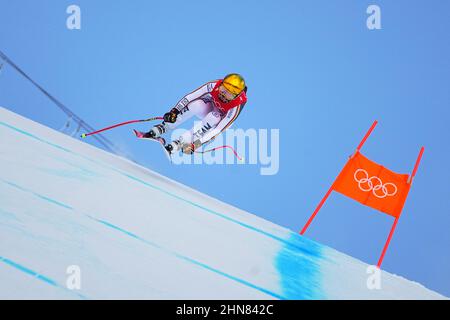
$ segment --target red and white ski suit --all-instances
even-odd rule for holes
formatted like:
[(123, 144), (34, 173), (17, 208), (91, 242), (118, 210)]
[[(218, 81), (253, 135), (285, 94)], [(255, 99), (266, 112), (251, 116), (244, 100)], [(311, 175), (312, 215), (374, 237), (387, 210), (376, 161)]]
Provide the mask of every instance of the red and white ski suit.
[(175, 123), (165, 123), (165, 127), (171, 131), (195, 115), (197, 118), (201, 119), (201, 123), (196, 125), (190, 130), (181, 135), (178, 141), (184, 144), (193, 144), (197, 147), (211, 141), (229, 127), (236, 119), (239, 115), (247, 101), (246, 90), (242, 91), (235, 99), (227, 103), (222, 102), (218, 97), (218, 89), (223, 80), (215, 80), (207, 83), (193, 91), (182, 98), (175, 107), (180, 112)]

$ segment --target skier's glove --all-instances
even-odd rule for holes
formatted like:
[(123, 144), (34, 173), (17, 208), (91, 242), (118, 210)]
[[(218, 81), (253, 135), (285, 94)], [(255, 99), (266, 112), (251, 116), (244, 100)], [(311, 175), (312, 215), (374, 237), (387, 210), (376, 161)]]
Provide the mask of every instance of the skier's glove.
[(177, 119), (177, 115), (181, 112), (175, 108), (174, 107), (171, 111), (164, 114), (163, 118), (165, 122), (171, 123), (175, 123)]
[(182, 146), (182, 149), (183, 153), (188, 154), (193, 154), (197, 148), (201, 146), (201, 144), (199, 140), (197, 140), (192, 143), (187, 143)]
[(194, 153), (195, 148), (193, 143), (187, 143), (183, 145), (182, 148), (183, 153), (190, 155)]

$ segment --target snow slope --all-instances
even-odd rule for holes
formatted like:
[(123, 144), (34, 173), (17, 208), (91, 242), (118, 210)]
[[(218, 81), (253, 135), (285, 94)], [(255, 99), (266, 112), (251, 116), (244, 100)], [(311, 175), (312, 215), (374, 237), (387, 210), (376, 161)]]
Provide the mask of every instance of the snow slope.
[[(382, 273), (381, 290), (368, 290), (366, 264), (300, 236), (293, 232), (202, 194), (127, 160), (108, 153), (29, 120), (0, 107), (0, 299), (27, 298), (50, 299), (114, 299), (118, 298), (159, 299), (395, 299), (435, 299), (444, 297), (417, 284), (386, 272)], [(68, 278), (67, 267), (77, 265), (81, 272), (81, 290), (71, 290), (65, 285)]]

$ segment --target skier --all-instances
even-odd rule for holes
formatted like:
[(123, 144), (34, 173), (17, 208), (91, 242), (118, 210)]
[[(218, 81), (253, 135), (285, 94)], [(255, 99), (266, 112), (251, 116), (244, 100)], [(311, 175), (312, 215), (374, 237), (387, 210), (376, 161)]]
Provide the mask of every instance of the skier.
[[(246, 93), (247, 89), (243, 76), (233, 73), (226, 76), (222, 79), (209, 82), (183, 97), (170, 111), (164, 114), (164, 121), (160, 124), (156, 125), (148, 132), (143, 135), (147, 138), (160, 139), (169, 153), (181, 151), (187, 154), (192, 154), (198, 148), (214, 139), (231, 125), (239, 115), (243, 108), (247, 100)], [(163, 134), (178, 127), (187, 120), (195, 116), (201, 120), (201, 124), (195, 126), (190, 130), (181, 135), (179, 138), (166, 145), (164, 140), (159, 137)]]

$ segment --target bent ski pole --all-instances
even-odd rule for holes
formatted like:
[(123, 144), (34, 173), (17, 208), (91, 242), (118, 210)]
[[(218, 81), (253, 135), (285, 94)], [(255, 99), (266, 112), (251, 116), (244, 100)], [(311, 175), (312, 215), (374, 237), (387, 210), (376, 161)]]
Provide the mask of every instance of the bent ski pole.
[(227, 148), (231, 150), (234, 154), (236, 158), (240, 161), (244, 161), (244, 158), (240, 156), (239, 155), (233, 147), (228, 145), (225, 145), (217, 147), (207, 150), (203, 151), (195, 151), (195, 153), (200, 153), (202, 154), (215, 151), (221, 149), (225, 149)]
[(152, 118), (145, 119), (139, 120), (133, 120), (124, 122), (107, 127), (104, 128), (99, 130), (88, 133), (83, 133), (81, 136), (81, 138), (85, 138), (88, 136), (97, 134), (101, 132), (105, 131), (121, 126), (133, 123), (143, 122), (157, 120), (163, 120), (163, 117), (154, 117)]

